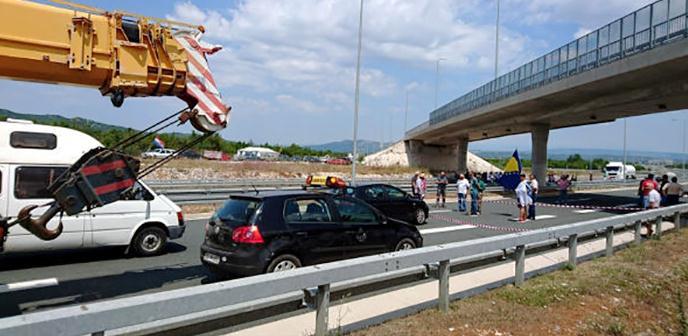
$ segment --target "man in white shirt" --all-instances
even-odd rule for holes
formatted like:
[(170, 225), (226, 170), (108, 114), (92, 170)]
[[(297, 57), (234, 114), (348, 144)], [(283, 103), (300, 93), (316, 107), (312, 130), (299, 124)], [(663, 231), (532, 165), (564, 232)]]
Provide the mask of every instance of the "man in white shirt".
[(532, 204), (532, 200), (529, 195), (529, 191), (530, 187), (526, 178), (526, 175), (522, 173), (520, 176), (521, 181), (518, 185), (515, 190), (518, 204), (519, 212), (519, 222), (524, 223), (527, 219), (527, 211), (528, 207)]
[(464, 212), (467, 210), (466, 203), (466, 196), (470, 188), (470, 184), (469, 183), (463, 174), (460, 174), (457, 183), (458, 202), (457, 209), (460, 212)]
[[(648, 197), (648, 202), (650, 210), (651, 209), (659, 208), (660, 207), (661, 197), (660, 193), (655, 189), (651, 189), (649, 193), (647, 197)], [(652, 222), (650, 221), (646, 221), (644, 225), (646, 229), (647, 233), (647, 237), (649, 238), (653, 235)]]

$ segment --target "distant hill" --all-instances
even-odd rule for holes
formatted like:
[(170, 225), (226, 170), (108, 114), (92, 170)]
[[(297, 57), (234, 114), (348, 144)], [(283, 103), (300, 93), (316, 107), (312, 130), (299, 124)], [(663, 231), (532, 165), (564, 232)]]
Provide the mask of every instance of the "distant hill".
[[(316, 145), (307, 145), (306, 147), (310, 148), (314, 150), (323, 151), (328, 151), (343, 153), (351, 153), (353, 146), (353, 140), (343, 140)], [(391, 145), (393, 143), (383, 143), (381, 149), (381, 144), (379, 141), (363, 140), (357, 140), (357, 149), (360, 154), (367, 155), (376, 152)]]
[(0, 108), (0, 119), (10, 118), (31, 120), (40, 124), (50, 124), (67, 123), (72, 125), (76, 125), (101, 131), (116, 130), (125, 130), (128, 128), (101, 123), (91, 120), (77, 117), (73, 118), (68, 118), (58, 115), (46, 114), (44, 115), (19, 113)]

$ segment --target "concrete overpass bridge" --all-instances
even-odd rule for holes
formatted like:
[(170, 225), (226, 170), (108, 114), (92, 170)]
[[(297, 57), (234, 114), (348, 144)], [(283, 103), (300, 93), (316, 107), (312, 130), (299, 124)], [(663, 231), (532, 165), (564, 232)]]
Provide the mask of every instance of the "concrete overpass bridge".
[(688, 26), (686, 0), (661, 0), (642, 8), (493, 80), (431, 112), (428, 121), (408, 131), (405, 137), (407, 154), (411, 165), (425, 166), (431, 169), (450, 169), (465, 170), (468, 142), (473, 141), (531, 132), (533, 145), (533, 170), (539, 178), (547, 174), (547, 142), (550, 129), (609, 122), (619, 118), (688, 108)]

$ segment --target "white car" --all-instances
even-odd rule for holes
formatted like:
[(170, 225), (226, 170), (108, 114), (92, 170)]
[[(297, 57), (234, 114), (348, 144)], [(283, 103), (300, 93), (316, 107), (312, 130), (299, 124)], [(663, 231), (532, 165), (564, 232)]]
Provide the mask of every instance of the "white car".
[(143, 158), (159, 158), (157, 159), (165, 158), (173, 154), (176, 151), (173, 149), (164, 149), (158, 148), (151, 151), (148, 151), (141, 154), (142, 159)]
[[(134, 191), (142, 197), (132, 200), (122, 200), (71, 216), (56, 216), (48, 222), (48, 229), (54, 229), (61, 219), (64, 230), (55, 240), (44, 241), (31, 234), (21, 226), (15, 225), (9, 230), (3, 254), (112, 246), (126, 246), (128, 251), (140, 256), (156, 255), (164, 251), (167, 240), (181, 238), (185, 230), (184, 219), (180, 208), (164, 195), (158, 195), (144, 184), (138, 181)], [(52, 200), (46, 188), (74, 162), (90, 149), (103, 146), (100, 142), (86, 134), (66, 128), (14, 122), (0, 122), (0, 217), (15, 217), (21, 209), (28, 205), (41, 205)], [(32, 215), (39, 216), (47, 207), (43, 206), (33, 210)]]

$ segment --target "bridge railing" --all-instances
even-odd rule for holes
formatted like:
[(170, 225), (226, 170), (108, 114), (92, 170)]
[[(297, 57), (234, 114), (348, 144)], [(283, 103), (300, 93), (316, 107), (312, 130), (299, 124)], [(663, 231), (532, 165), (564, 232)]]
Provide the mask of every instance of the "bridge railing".
[(659, 0), (583, 36), (483, 85), (430, 113), (429, 125), (435, 124), (464, 113), (509, 97), (544, 85), (624, 58), (685, 37), (688, 32), (686, 16), (687, 0)]

